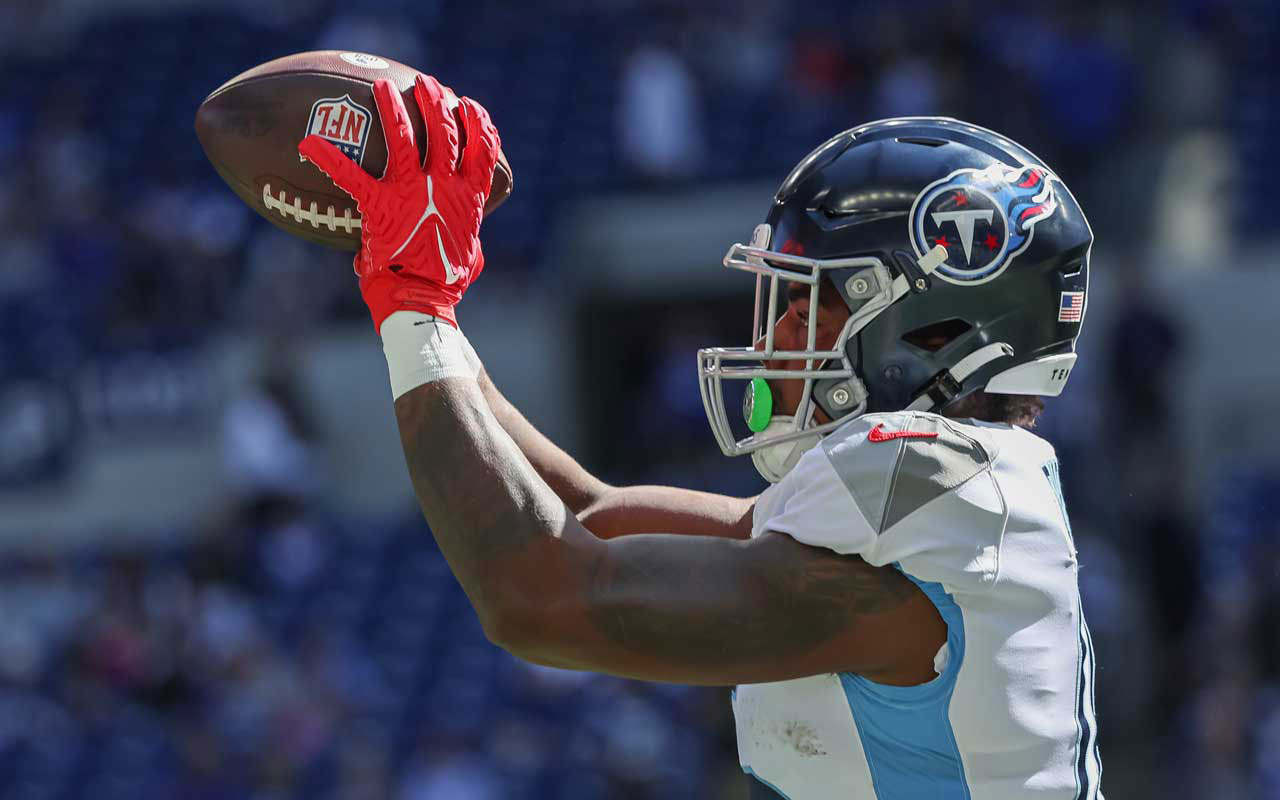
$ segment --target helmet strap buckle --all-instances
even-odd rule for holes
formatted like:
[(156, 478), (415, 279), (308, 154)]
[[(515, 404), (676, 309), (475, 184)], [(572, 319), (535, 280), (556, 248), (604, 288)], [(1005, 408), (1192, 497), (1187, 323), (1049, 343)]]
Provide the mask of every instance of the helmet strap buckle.
[(905, 410), (920, 411), (930, 411), (940, 408), (953, 399), (963, 391), (963, 384), (969, 377), (988, 364), (1000, 358), (1014, 356), (1014, 349), (1006, 342), (996, 342), (982, 347), (967, 355), (950, 368), (939, 373), (925, 388)]
[(953, 377), (950, 370), (944, 370), (937, 375), (926, 387), (924, 391), (911, 406), (915, 406), (920, 400), (926, 397), (930, 400), (930, 408), (940, 408), (957, 396), (962, 390), (961, 384)]

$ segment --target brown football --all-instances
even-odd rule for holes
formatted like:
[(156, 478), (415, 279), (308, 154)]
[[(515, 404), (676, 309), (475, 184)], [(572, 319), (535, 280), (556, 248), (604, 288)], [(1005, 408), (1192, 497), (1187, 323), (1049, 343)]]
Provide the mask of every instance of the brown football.
[[(372, 175), (380, 178), (386, 166), (386, 145), (373, 97), (373, 81), (386, 77), (400, 89), (413, 126), (421, 158), (425, 153), (424, 124), (411, 90), (417, 69), (371, 54), (337, 51), (314, 51), (278, 58), (242, 73), (213, 91), (197, 109), (195, 130), (207, 156), (221, 177), (249, 206), (283, 230), (313, 242), (345, 250), (358, 250), (360, 239), (360, 218), (353, 200), (335, 186), (317, 167), (299, 157), (296, 144), (307, 135), (315, 132), (330, 140)], [(504, 154), (500, 153), (485, 214), (490, 213), (511, 194), (513, 174)]]

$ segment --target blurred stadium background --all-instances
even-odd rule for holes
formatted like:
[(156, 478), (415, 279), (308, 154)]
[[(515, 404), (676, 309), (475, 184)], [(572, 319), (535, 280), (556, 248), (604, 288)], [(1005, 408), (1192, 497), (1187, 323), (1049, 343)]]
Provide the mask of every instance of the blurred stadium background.
[(746, 343), (751, 287), (717, 266), (727, 244), (747, 238), (788, 167), (830, 134), (878, 116), (950, 114), (1007, 132), (1047, 159), (1080, 197), (1098, 236), (1083, 359), (1067, 395), (1049, 404), (1043, 432), (1058, 446), (1082, 558), (1085, 601), (1098, 644), (1101, 741), (1109, 797), (1280, 798), (1280, 432), (1276, 424), (1280, 214), (1271, 206), (1280, 174), (1280, 6), (1270, 0), (1169, 0), (1165, 2), (864, 2), (391, 0), (374, 5), (326, 0), (0, 0), (0, 797), (28, 800), (143, 798), (657, 799), (742, 797), (726, 691), (652, 685), (532, 668), (489, 646), (419, 517), (403, 468), (380, 349), (352, 281), (348, 257), (288, 238), (242, 206), (205, 161), (191, 128), (196, 105), (227, 77), (278, 55), (318, 48), (362, 49), (422, 67), (490, 108), (516, 176), (514, 197), (485, 224), (489, 268), (459, 315), (498, 384), (547, 432), (612, 482), (666, 482), (750, 494), (762, 488), (748, 463), (721, 458), (705, 425), (695, 381), (695, 346)]

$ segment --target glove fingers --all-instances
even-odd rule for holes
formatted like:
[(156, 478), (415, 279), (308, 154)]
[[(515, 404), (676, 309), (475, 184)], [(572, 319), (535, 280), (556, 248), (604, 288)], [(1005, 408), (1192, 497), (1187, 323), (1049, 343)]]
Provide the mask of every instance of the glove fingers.
[(374, 182), (371, 176), (330, 142), (318, 135), (313, 134), (304, 138), (298, 145), (298, 151), (303, 158), (312, 163), (329, 177), (335, 185), (356, 200), (358, 204), (363, 204), (369, 198)]
[(424, 119), (428, 139), (426, 150), (425, 168), (428, 173), (442, 176), (453, 173), (458, 162), (459, 134), (455, 117), (449, 101), (451, 93), (432, 77), (419, 73), (415, 78), (414, 95)]
[(417, 153), (411, 124), (402, 99), (394, 84), (385, 79), (379, 79), (374, 82), (373, 91), (382, 124), (388, 152), (388, 159), (385, 175), (404, 177), (417, 167)]
[(500, 149), (500, 137), (487, 112), (479, 103), (468, 97), (464, 97), (460, 99), (466, 131), (467, 142), (462, 158), (462, 174), (474, 191), (480, 193), (486, 201), (490, 195), (493, 173)]

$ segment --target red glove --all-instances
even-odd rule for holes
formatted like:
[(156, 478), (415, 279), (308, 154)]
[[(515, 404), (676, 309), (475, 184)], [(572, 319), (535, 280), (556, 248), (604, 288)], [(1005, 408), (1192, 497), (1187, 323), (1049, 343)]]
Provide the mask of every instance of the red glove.
[(411, 123), (398, 91), (389, 80), (376, 80), (373, 89), (388, 148), (388, 162), (383, 178), (376, 180), (324, 138), (313, 134), (300, 141), (298, 151), (355, 200), (362, 217), (361, 248), (354, 261), (355, 271), (376, 329), (394, 311), (409, 310), (435, 315), (457, 327), (454, 307), (485, 265), (478, 234), (500, 147), (500, 138), (485, 109), (469, 97), (458, 99), (467, 142), (461, 155), (455, 113), (448, 105), (449, 92), (433, 78), (419, 74), (415, 80), (414, 95), (424, 120), (428, 142), (425, 164), (419, 165)]

